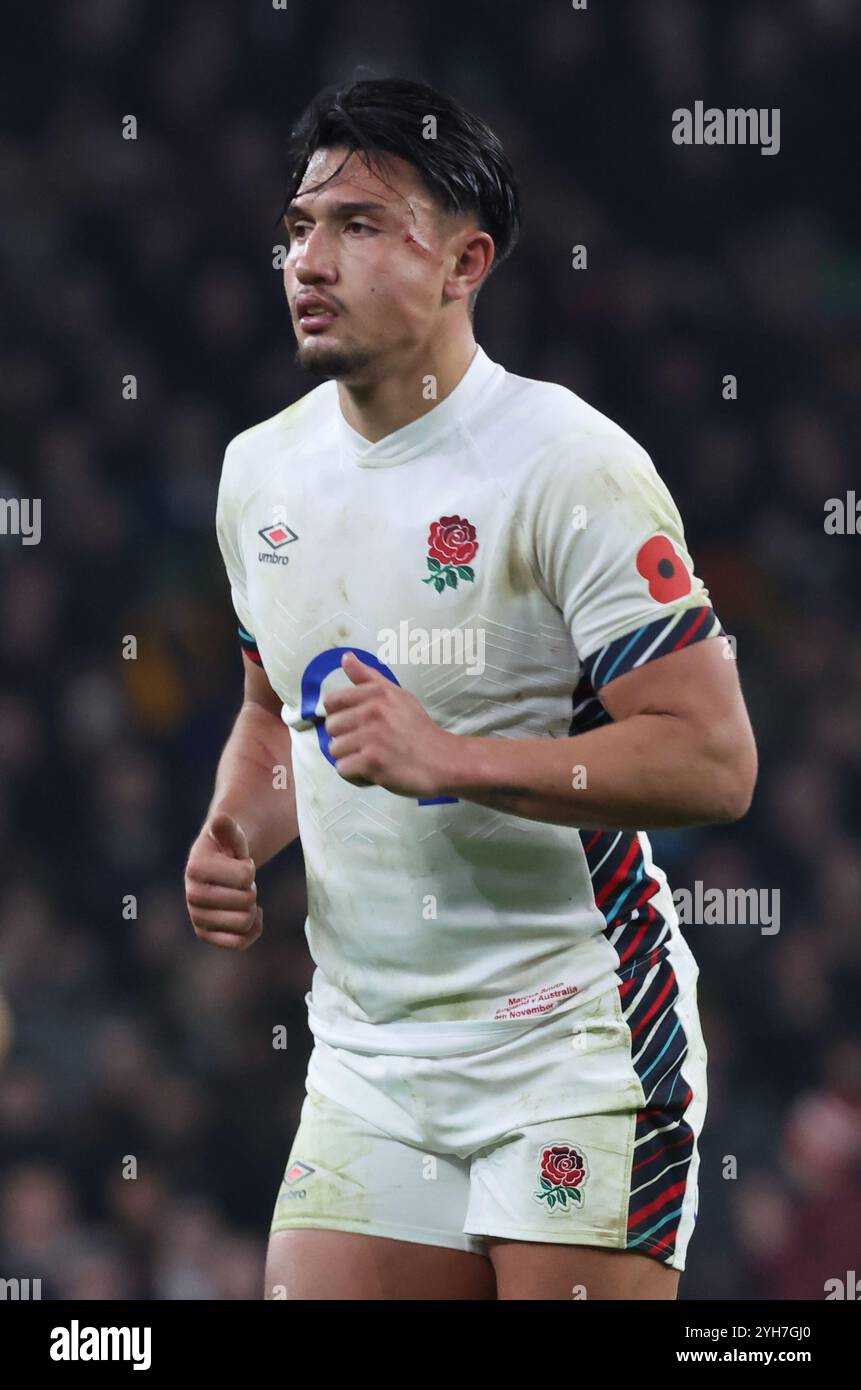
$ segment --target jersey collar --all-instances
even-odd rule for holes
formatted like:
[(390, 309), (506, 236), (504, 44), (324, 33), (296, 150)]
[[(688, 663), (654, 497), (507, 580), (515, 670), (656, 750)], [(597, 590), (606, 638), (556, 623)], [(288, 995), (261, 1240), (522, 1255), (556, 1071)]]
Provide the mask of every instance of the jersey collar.
[(478, 344), (469, 366), (453, 390), (428, 412), (375, 442), (368, 441), (347, 422), (342, 413), (337, 395), (337, 386), (333, 381), (340, 438), (345, 455), (358, 467), (385, 467), (400, 463), (423, 452), (458, 420), (464, 417), (484, 394), (492, 378), (502, 370)]

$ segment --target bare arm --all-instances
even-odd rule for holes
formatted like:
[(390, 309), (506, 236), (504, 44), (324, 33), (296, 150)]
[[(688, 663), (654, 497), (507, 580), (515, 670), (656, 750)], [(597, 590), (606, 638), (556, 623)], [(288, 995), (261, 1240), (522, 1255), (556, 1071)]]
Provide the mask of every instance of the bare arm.
[(246, 950), (262, 933), (262, 909), (257, 902), (256, 869), (298, 837), (289, 730), (280, 719), (281, 703), (263, 671), (245, 656), (245, 698), (218, 765), (215, 790), (204, 824), (190, 850), (185, 871), (186, 902), (195, 934), (203, 941), (229, 950)]
[(218, 763), (214, 793), (207, 816), (207, 821), (218, 812), (227, 812), (241, 825), (247, 837), (250, 856), (259, 868), (298, 837), (290, 732), (280, 718), (282, 702), (272, 688), (264, 670), (243, 655), (245, 674), (244, 701)]
[(460, 737), (451, 745), (449, 769), (439, 790), (526, 818), (586, 828), (644, 829), (732, 821), (747, 813), (758, 772), (755, 744), (734, 661), (726, 659), (723, 639), (710, 639), (621, 675), (602, 689), (599, 696), (615, 722), (571, 738), (538, 741)]
[(584, 828), (643, 829), (733, 821), (747, 813), (756, 779), (756, 749), (734, 662), (725, 658), (725, 640), (710, 638), (630, 671), (604, 686), (599, 695), (615, 722), (573, 737), (530, 739), (454, 735), (438, 727), (414, 696), (348, 653), (341, 665), (354, 685), (325, 697), (326, 727), (331, 736), (330, 751), (340, 775), (360, 786), (372, 781), (399, 795), (423, 797), (454, 796), (533, 820)]

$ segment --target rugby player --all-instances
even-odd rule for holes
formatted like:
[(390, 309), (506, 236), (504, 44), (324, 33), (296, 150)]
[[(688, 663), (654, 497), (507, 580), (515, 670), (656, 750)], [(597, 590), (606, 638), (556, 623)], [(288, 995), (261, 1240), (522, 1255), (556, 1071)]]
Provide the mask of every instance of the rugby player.
[[(475, 297), (517, 242), (521, 208), (513, 169), (495, 133), (457, 102), (422, 83), (376, 78), (319, 93), (293, 131), (284, 282), (301, 367), (320, 381), (305, 396), (228, 444), (218, 497), (217, 531), (238, 618), (246, 697), (219, 763), (213, 800), (186, 866), (187, 903), (197, 937), (231, 951), (248, 948), (263, 930), (255, 870), (300, 836), (307, 871), (307, 940), (316, 969), (307, 1002), (314, 1042), (301, 1117), (273, 1214), (264, 1296), (293, 1299), (674, 1299), (696, 1217), (698, 1146), (707, 1099), (706, 1056), (696, 1005), (697, 964), (680, 931), (667, 878), (652, 856), (647, 830), (735, 821), (747, 812), (756, 779), (756, 748), (727, 639), (687, 550), (679, 512), (646, 451), (620, 427), (562, 385), (513, 375), (474, 339)], [(554, 271), (550, 266), (535, 311), (553, 323)]]

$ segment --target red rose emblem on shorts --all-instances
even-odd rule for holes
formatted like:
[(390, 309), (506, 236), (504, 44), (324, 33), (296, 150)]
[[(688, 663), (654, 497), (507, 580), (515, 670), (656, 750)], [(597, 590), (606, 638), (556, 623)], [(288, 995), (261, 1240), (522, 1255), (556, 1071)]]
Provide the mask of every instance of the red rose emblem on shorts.
[(432, 523), (429, 531), (427, 564), (430, 574), (421, 582), (433, 584), (437, 592), (442, 592), (446, 587), (457, 588), (459, 579), (474, 582), (474, 572), (470, 565), (479, 547), (475, 527), (466, 519), (456, 515), (442, 517)]
[(570, 1144), (556, 1144), (542, 1149), (539, 1159), (539, 1180), (541, 1190), (533, 1194), (536, 1200), (547, 1203), (548, 1208), (553, 1209), (557, 1204), (565, 1210), (570, 1205), (580, 1205), (584, 1198), (580, 1189), (588, 1176), (585, 1156)]
[(641, 576), (647, 580), (651, 597), (661, 603), (667, 603), (691, 593), (691, 576), (670, 539), (663, 535), (657, 535), (648, 540), (640, 549), (636, 558), (636, 567)]

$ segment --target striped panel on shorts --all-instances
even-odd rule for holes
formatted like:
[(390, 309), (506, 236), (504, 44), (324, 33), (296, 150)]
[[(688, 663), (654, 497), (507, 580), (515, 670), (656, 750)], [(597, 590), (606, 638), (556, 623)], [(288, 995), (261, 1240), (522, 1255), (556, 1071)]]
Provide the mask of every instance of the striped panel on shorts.
[[(647, 1102), (636, 1118), (635, 1149), (629, 1204), (627, 1247), (669, 1262), (674, 1253), (689, 1181), (694, 1179), (695, 1133), (684, 1117), (694, 1096), (681, 1071), (688, 1052), (688, 1038), (677, 1007), (678, 984), (669, 954), (670, 926), (651, 901), (660, 886), (648, 871), (639, 836), (632, 832), (580, 831), (597, 905), (606, 918), (605, 937), (619, 955), (619, 998), (631, 1032), (632, 1060)], [(596, 693), (606, 683), (653, 660), (724, 632), (716, 613), (706, 605), (669, 614), (611, 642), (587, 658), (574, 696), (570, 737), (613, 722)]]
[(694, 1130), (684, 1117), (694, 1095), (681, 1070), (689, 1049), (686, 1031), (676, 1007), (679, 996), (678, 983), (669, 954), (670, 930), (668, 922), (650, 901), (660, 886), (648, 872), (639, 835), (629, 832), (579, 832), (592, 879), (596, 903), (606, 918), (605, 937), (619, 955), (619, 994), (623, 1015), (631, 1031), (632, 1063), (642, 1085), (646, 1103), (636, 1116), (635, 1147), (628, 1211), (627, 1247), (669, 1262), (674, 1256), (695, 1146)]

